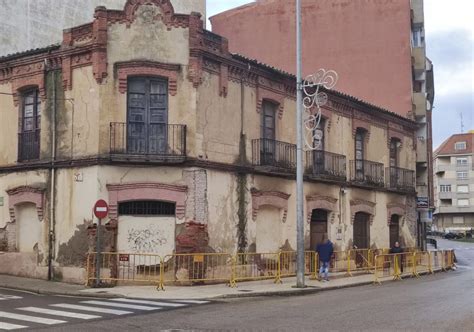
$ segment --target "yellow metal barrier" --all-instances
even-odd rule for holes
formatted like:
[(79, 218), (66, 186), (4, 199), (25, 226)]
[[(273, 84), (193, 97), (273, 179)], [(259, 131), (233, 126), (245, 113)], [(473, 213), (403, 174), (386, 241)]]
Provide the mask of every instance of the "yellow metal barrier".
[(351, 249), (348, 253), (347, 271), (348, 275), (352, 276), (352, 272), (357, 271), (364, 271), (369, 272), (373, 267), (373, 255), (371, 249)]
[(433, 271), (431, 265), (431, 261), (430, 252), (415, 252), (414, 254), (415, 268), (415, 275), (419, 277), (419, 273), (433, 273)]
[(207, 282), (207, 283), (228, 282), (230, 286), (234, 286), (233, 277), (234, 258), (230, 254), (224, 253), (193, 253), (191, 254), (177, 254), (167, 255), (163, 257), (163, 261), (161, 268), (160, 289), (164, 289), (164, 285), (170, 283), (182, 283), (180, 284)]
[(430, 251), (430, 261), (431, 267), (433, 271), (438, 270), (442, 270), (443, 268), (443, 252), (439, 250), (433, 250), (435, 251)]
[[(160, 274), (161, 256), (154, 254), (117, 253), (115, 252), (107, 252), (99, 254), (101, 258), (100, 271), (101, 269), (100, 279), (104, 281), (115, 282), (136, 282), (151, 283), (159, 285), (160, 279)], [(97, 253), (93, 252), (88, 254), (87, 263), (87, 284), (90, 285), (91, 281), (96, 281), (96, 257)]]
[(452, 269), (454, 265), (454, 255), (453, 250), (443, 250), (442, 253), (442, 269), (445, 271), (449, 269)]
[(234, 260), (233, 278), (232, 279), (233, 283), (238, 281), (271, 279), (275, 277), (275, 282), (279, 282), (279, 274), (280, 264), (279, 253), (237, 253)]
[[(277, 281), (281, 281), (280, 279), (284, 277), (290, 277), (296, 275), (297, 257), (297, 253), (293, 251), (283, 251), (279, 253), (279, 265)], [(311, 278), (316, 279), (317, 275), (317, 254), (313, 251), (305, 251), (304, 255), (305, 257), (305, 274), (310, 276)]]
[(374, 269), (374, 283), (380, 283), (380, 278), (392, 276), (394, 280), (400, 280), (404, 276), (416, 276), (415, 253), (401, 253), (399, 254), (389, 254), (379, 255), (375, 256)]
[(330, 262), (329, 271), (332, 273), (344, 272), (348, 273), (349, 251), (334, 251), (333, 255)]

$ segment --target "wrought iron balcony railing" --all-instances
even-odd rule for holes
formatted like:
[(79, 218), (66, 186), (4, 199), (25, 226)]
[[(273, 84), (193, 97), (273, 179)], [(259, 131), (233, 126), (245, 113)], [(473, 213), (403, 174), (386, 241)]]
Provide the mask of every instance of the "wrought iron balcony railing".
[(24, 132), (18, 134), (18, 161), (23, 161), (34, 160), (39, 159), (40, 155), (40, 130), (34, 130), (36, 131)]
[(115, 122), (110, 124), (110, 151), (111, 155), (119, 155), (140, 158), (166, 158), (177, 159), (186, 157), (186, 125), (165, 124), (119, 123)]
[(365, 160), (351, 160), (350, 163), (350, 178), (351, 182), (353, 182), (371, 186), (382, 187), (384, 186), (384, 164), (376, 162)]
[(411, 170), (397, 167), (386, 167), (386, 181), (388, 189), (393, 189), (407, 191), (415, 191), (415, 172)]
[(252, 142), (252, 164), (256, 166), (268, 166), (276, 168), (291, 170), (296, 169), (296, 145), (284, 142), (268, 139), (254, 139)]
[(319, 151), (310, 151), (306, 152), (305, 168), (305, 172), (307, 176), (318, 178), (325, 178), (344, 181), (346, 180), (346, 156), (325, 151)]

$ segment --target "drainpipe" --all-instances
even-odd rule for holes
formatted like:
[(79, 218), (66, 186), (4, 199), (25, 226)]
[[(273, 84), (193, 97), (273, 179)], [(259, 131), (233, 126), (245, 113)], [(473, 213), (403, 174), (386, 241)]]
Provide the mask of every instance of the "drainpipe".
[(54, 248), (55, 240), (55, 165), (54, 165), (56, 157), (56, 93), (56, 78), (55, 71), (53, 71), (53, 80), (52, 84), (53, 88), (52, 103), (52, 144), (51, 161), (50, 184), (50, 212), (49, 235), (49, 239), (48, 268), (48, 280), (52, 280), (54, 276), (52, 264)]

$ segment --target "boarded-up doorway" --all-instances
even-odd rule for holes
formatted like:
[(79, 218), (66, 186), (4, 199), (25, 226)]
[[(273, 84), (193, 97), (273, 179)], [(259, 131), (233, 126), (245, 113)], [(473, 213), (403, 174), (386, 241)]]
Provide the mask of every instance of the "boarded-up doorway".
[(280, 211), (278, 208), (271, 206), (264, 206), (259, 209), (257, 218), (256, 223), (256, 251), (262, 253), (271, 253), (278, 252), (282, 244), (281, 241), (281, 227), (280, 223), (281, 219)]
[(399, 216), (395, 214), (391, 216), (391, 220), (389, 228), (390, 238), (390, 247), (392, 248), (394, 246), (395, 242), (399, 241)]
[(310, 234), (311, 250), (315, 250), (316, 246), (322, 242), (324, 236), (327, 236), (328, 230), (328, 225), (327, 221), (328, 217), (328, 213), (326, 210), (318, 209), (313, 209), (311, 217), (310, 230)]
[(355, 215), (353, 227), (353, 244), (355, 248), (362, 249), (369, 248), (370, 242), (370, 218), (369, 214), (362, 212), (357, 212)]

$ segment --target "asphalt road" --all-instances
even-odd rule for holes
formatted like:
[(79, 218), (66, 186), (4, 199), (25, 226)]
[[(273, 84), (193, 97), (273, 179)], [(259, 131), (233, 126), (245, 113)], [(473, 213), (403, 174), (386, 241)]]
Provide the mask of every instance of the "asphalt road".
[[(309, 330), (354, 331), (379, 331), (414, 330), (447, 331), (474, 331), (474, 244), (440, 240), (440, 248), (457, 248), (456, 252), (459, 268), (455, 271), (438, 273), (419, 278), (386, 283), (381, 286), (365, 286), (318, 293), (310, 295), (286, 297), (247, 298), (209, 303), (205, 305), (189, 304), (182, 307), (146, 311), (113, 307), (112, 309), (131, 311), (134, 313), (121, 316), (103, 314), (101, 318), (88, 321), (83, 319), (65, 318), (66, 323), (51, 325), (40, 331), (163, 331), (242, 330), (305, 331)], [(0, 301), (0, 310), (7, 311), (3, 303), (10, 302), (16, 309), (21, 302), (22, 306), (42, 306), (51, 310), (51, 303), (59, 303), (57, 297), (28, 298), (23, 299)], [(60, 298), (60, 303), (76, 303), (88, 300), (73, 298)], [(110, 309), (107, 304), (79, 304)], [(59, 308), (77, 313), (94, 314), (88, 311)], [(62, 319), (60, 316), (48, 318)], [(145, 304), (152, 307), (159, 305)], [(5, 293), (0, 288), (0, 294)], [(32, 327), (38, 328), (41, 324)]]

